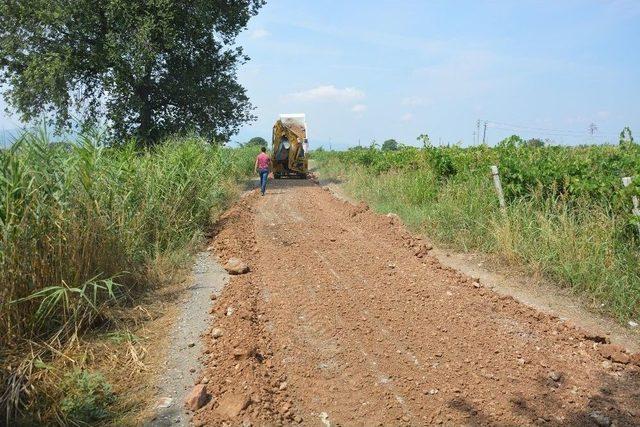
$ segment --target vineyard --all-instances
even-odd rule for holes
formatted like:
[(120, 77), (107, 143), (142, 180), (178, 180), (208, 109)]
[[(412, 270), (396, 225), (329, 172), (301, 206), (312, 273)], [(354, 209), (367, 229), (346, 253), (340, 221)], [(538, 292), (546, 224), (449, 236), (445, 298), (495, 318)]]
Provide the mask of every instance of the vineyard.
[[(408, 225), (445, 244), (464, 250), (477, 250), (498, 255), (506, 261), (525, 265), (588, 297), (593, 305), (626, 320), (640, 315), (640, 253), (637, 218), (632, 215), (631, 197), (640, 190), (640, 146), (630, 143), (613, 146), (530, 146), (514, 135), (492, 147), (403, 147), (398, 150), (383, 151), (374, 147), (353, 149), (343, 152), (319, 152), (315, 154), (322, 174), (345, 181), (346, 189), (355, 197), (366, 200), (381, 211), (398, 213)], [(498, 165), (506, 202), (506, 210), (500, 210), (490, 171), (492, 165)], [(621, 177), (635, 177), (629, 187), (623, 187)]]

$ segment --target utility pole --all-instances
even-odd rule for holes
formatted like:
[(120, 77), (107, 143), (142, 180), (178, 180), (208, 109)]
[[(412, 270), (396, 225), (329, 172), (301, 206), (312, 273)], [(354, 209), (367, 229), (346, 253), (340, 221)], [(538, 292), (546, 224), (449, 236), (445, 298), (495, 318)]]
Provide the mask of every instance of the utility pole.
[(482, 142), (483, 146), (486, 142), (486, 133), (487, 125), (487, 121), (485, 121), (484, 124), (484, 128)]
[(591, 143), (595, 142), (594, 141), (594, 135), (598, 130), (598, 128), (596, 124), (594, 123), (590, 123), (588, 130), (591, 136)]
[(474, 143), (475, 145), (479, 144), (480, 126), (480, 119), (478, 119), (476, 124), (477, 128), (475, 134), (476, 139), (474, 139)]
[(473, 141), (474, 145), (478, 145), (476, 143), (476, 138), (477, 134), (475, 130), (473, 133)]

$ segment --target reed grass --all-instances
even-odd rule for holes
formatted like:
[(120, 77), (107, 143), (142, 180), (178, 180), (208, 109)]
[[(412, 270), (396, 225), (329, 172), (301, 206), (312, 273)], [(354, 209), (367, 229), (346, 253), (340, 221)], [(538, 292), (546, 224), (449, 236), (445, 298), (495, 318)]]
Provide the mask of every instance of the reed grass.
[(111, 306), (135, 301), (137, 295), (162, 281), (163, 271), (171, 269), (170, 263), (184, 263), (188, 258), (188, 251), (201, 241), (205, 229), (224, 207), (235, 192), (232, 183), (250, 172), (255, 149), (228, 149), (209, 144), (195, 136), (170, 139), (156, 148), (140, 152), (133, 143), (114, 147), (106, 146), (100, 133), (85, 133), (72, 142), (54, 142), (45, 131), (26, 132), (8, 149), (0, 152), (0, 330), (0, 364), (5, 367), (0, 375), (0, 408), (4, 408), (7, 420), (24, 404), (25, 394), (29, 394), (29, 377), (38, 367), (33, 365), (37, 357), (26, 357), (24, 362), (8, 361), (28, 343), (47, 343), (39, 348), (59, 349), (76, 339), (78, 334), (107, 321), (106, 313)]

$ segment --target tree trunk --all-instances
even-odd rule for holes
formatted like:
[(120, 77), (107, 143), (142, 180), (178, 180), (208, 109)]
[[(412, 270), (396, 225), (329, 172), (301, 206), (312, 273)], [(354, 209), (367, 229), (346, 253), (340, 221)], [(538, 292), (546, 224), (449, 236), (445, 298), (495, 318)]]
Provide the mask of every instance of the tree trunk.
[(136, 88), (135, 92), (139, 100), (140, 105), (139, 110), (139, 125), (137, 131), (138, 145), (144, 147), (151, 147), (155, 142), (153, 129), (154, 125), (153, 120), (153, 112), (151, 100), (151, 77), (149, 72), (144, 77), (141, 83)]

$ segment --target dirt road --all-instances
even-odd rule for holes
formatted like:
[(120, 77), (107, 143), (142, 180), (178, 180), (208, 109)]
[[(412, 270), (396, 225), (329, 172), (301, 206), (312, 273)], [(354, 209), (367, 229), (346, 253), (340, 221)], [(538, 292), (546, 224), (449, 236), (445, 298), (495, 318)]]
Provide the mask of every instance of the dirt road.
[(195, 425), (264, 425), (301, 423), (305, 425), (423, 425), (427, 424), (480, 425), (633, 425), (640, 422), (640, 371), (638, 355), (631, 355), (553, 317), (496, 294), (471, 279), (443, 266), (427, 252), (428, 243), (411, 236), (394, 217), (383, 216), (338, 200), (311, 181), (272, 181), (266, 197), (253, 192), (223, 216), (213, 246), (222, 261), (235, 256), (249, 263), (251, 272), (233, 277), (214, 306), (216, 331), (206, 334), (203, 381), (212, 400), (193, 415)]

